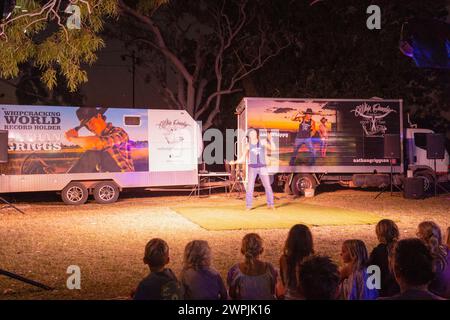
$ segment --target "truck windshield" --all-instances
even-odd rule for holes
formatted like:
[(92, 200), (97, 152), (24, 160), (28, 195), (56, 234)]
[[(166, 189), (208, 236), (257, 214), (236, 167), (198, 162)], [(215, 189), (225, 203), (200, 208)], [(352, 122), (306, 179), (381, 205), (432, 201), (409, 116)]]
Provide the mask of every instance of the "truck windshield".
[(414, 139), (416, 147), (417, 147), (421, 148), (426, 149), (427, 141), (426, 142), (427, 133), (414, 133)]

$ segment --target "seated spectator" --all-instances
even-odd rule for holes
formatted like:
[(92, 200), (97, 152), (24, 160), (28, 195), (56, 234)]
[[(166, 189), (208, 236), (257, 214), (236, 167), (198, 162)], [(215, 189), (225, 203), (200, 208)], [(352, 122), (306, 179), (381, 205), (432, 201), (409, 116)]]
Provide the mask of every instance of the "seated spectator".
[(383, 297), (388, 296), (392, 296), (400, 292), (400, 288), (396, 282), (392, 271), (389, 267), (389, 254), (399, 237), (399, 231), (397, 226), (394, 221), (387, 219), (382, 219), (376, 226), (376, 234), (379, 242), (378, 246), (374, 248), (370, 255), (368, 265), (376, 265), (380, 268), (381, 274), (381, 288), (379, 291), (379, 296)]
[(140, 282), (134, 295), (134, 300), (178, 300), (182, 298), (182, 290), (174, 273), (169, 269), (164, 267), (169, 263), (169, 248), (166, 242), (161, 239), (156, 238), (149, 241), (146, 246), (143, 261), (149, 266), (150, 274)]
[(210, 300), (227, 299), (227, 291), (221, 276), (216, 270), (211, 267), (211, 250), (207, 241), (199, 240), (195, 240), (188, 243), (185, 248), (184, 254), (183, 269), (181, 275), (181, 282), (184, 290), (184, 298), (188, 300)]
[(297, 224), (290, 229), (284, 248), (284, 252), (280, 259), (280, 275), (282, 286), (281, 291), (284, 291), (284, 298), (288, 300), (304, 299), (298, 291), (298, 270), (303, 260), (314, 253), (313, 246), (313, 238), (310, 229), (306, 226), (301, 224)]
[(341, 255), (344, 263), (344, 266), (341, 271), (340, 298), (347, 300), (370, 300), (378, 298), (378, 289), (371, 289), (366, 285), (368, 277), (367, 268), (368, 264), (368, 256), (366, 247), (363, 241), (359, 240), (347, 240), (343, 243)]
[(266, 300), (275, 299), (275, 290), (277, 279), (277, 272), (271, 264), (260, 260), (260, 257), (263, 252), (263, 241), (259, 235), (254, 233), (250, 233), (245, 236), (242, 241), (241, 252), (244, 257), (244, 261), (233, 266), (228, 272), (227, 281), (229, 288), (229, 295), (232, 299), (249, 300)]
[(419, 224), (417, 235), (419, 239), (423, 241), (430, 251), (433, 258), (433, 260), (435, 275), (429, 286), (429, 290), (435, 294), (444, 298), (450, 299), (450, 249), (443, 244), (441, 230), (437, 224), (431, 221), (425, 221)]
[(432, 293), (428, 289), (428, 285), (434, 277), (433, 266), (433, 258), (430, 251), (422, 241), (418, 239), (411, 238), (402, 240), (396, 243), (393, 250), (392, 263), (395, 277), (400, 287), (401, 293), (394, 296), (381, 298), (387, 300), (441, 300), (444, 299)]
[(338, 298), (339, 291), (338, 291), (340, 279), (339, 271), (337, 266), (329, 257), (319, 256), (309, 256), (303, 260), (298, 272), (299, 286), (298, 290), (306, 300), (333, 300)]

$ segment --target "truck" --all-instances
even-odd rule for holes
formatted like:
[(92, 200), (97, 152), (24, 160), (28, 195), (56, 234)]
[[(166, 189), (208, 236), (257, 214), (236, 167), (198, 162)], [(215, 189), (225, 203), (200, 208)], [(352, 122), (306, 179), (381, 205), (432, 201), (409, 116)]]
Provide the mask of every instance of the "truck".
[(198, 159), (201, 152), (201, 129), (196, 121), (184, 110), (137, 109), (128, 108), (43, 106), (27, 105), (0, 105), (0, 193), (51, 191), (60, 192), (62, 199), (66, 204), (77, 205), (85, 203), (91, 194), (98, 203), (111, 203), (116, 201), (121, 191), (126, 188), (171, 187), (178, 186), (194, 186), (198, 184)]
[[(236, 109), (237, 119), (237, 136), (236, 157), (240, 157), (247, 142), (246, 131), (250, 128), (260, 130), (260, 137), (265, 140), (269, 134), (277, 147), (275, 151), (267, 156), (268, 171), (273, 179), (273, 185), (298, 195), (304, 194), (306, 189), (313, 189), (322, 184), (338, 184), (348, 187), (376, 187), (383, 188), (389, 185), (401, 186), (405, 177), (421, 177), (424, 181), (424, 189), (429, 191), (434, 182), (445, 182), (449, 180), (449, 155), (446, 150), (443, 159), (432, 160), (427, 158), (426, 136), (435, 132), (429, 129), (419, 129), (414, 124), (404, 129), (403, 114), (403, 103), (402, 99), (392, 100), (376, 98), (366, 99), (316, 99), (312, 98), (302, 99), (262, 98), (246, 97), (241, 100)], [(389, 137), (389, 147), (398, 150), (393, 157), (385, 154), (385, 143)], [(242, 179), (245, 186), (246, 180), (247, 163), (242, 168)]]

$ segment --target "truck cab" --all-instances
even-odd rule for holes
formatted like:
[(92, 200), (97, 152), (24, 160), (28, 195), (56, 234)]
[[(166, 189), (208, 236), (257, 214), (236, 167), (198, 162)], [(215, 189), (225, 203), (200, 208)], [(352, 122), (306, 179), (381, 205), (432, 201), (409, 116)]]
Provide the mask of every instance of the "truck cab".
[[(428, 190), (433, 185), (435, 177), (438, 182), (445, 182), (449, 180), (449, 166), (450, 160), (447, 150), (444, 151), (444, 159), (427, 159), (427, 135), (434, 133), (431, 129), (408, 128), (406, 130), (406, 168), (416, 177), (423, 177), (425, 184), (425, 190)], [(436, 165), (436, 173), (435, 170), (435, 163)]]

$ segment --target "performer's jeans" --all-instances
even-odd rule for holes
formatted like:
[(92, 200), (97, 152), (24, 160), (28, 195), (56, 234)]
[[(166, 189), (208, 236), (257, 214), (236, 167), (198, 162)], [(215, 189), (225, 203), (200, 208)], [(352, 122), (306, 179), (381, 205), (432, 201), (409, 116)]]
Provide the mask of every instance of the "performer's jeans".
[(253, 196), (255, 181), (258, 175), (259, 175), (261, 181), (264, 187), (266, 195), (267, 203), (268, 206), (274, 206), (274, 197), (270, 182), (269, 173), (268, 175), (267, 167), (260, 167), (258, 168), (248, 167), (248, 183), (246, 193), (246, 207), (251, 209), (252, 205)]
[(316, 155), (312, 141), (312, 138), (296, 138), (295, 140), (293, 153), (291, 158), (290, 161), (290, 165), (293, 166), (295, 165), (295, 161), (297, 157), (299, 149), (300, 149), (303, 144), (307, 144), (306, 145), (310, 153), (309, 161), (309, 165), (313, 165), (314, 164)]
[(115, 161), (107, 151), (88, 150), (84, 152), (80, 158), (68, 172), (69, 173), (84, 173), (107, 172), (120, 172), (121, 170)]

